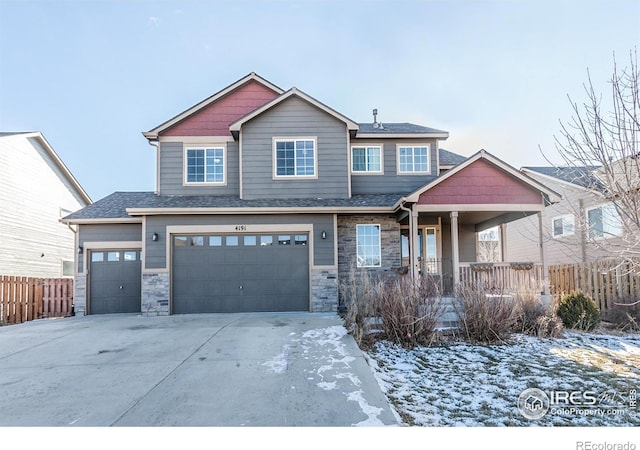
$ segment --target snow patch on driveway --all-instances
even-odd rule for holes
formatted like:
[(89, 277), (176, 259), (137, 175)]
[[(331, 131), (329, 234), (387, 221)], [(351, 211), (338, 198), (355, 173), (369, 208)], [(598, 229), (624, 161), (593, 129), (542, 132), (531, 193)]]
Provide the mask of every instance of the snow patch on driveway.
[(340, 389), (349, 401), (357, 402), (362, 412), (368, 417), (364, 421), (352, 425), (359, 426), (380, 426), (384, 425), (378, 418), (384, 409), (370, 405), (364, 397), (362, 389), (352, 390), (361, 386), (361, 380), (352, 372), (348, 370), (355, 358), (349, 354), (343, 341), (342, 341), (347, 332), (343, 326), (333, 326), (325, 328), (310, 330), (302, 335), (301, 344), (305, 357), (312, 358), (320, 362), (320, 366), (315, 371), (321, 381), (317, 383), (318, 387), (324, 390), (333, 390)]
[(285, 344), (282, 349), (281, 353), (270, 360), (267, 361), (262, 365), (265, 366), (273, 373), (281, 374), (286, 372), (288, 365), (288, 357), (290, 346)]

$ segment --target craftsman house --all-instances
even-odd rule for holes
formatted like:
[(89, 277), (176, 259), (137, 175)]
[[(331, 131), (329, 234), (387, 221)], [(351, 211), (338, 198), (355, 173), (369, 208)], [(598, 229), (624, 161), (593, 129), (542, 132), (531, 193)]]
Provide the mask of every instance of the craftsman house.
[(210, 312), (290, 311), (336, 311), (339, 301), (338, 284), (353, 268), (397, 276), (417, 276), (425, 271), (437, 275), (451, 287), (459, 280), (461, 271), (475, 260), (476, 232), (520, 218), (541, 213), (546, 204), (560, 200), (556, 193), (483, 150), (468, 158), (440, 149), (440, 143), (449, 137), (446, 131), (408, 123), (380, 123), (374, 114), (373, 122), (358, 123), (297, 88), (284, 90), (252, 72), (201, 102), (143, 134), (156, 152), (157, 183), (155, 192), (117, 192), (64, 218), (67, 223), (77, 225), (76, 310), (91, 314), (115, 312), (141, 312), (147, 315)]

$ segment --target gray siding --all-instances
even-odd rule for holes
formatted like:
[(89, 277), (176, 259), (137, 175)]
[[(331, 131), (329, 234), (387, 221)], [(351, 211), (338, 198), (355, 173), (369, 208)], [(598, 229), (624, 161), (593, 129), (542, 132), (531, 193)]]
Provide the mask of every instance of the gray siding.
[[(78, 235), (79, 245), (84, 245), (85, 242), (111, 242), (134, 241), (142, 241), (142, 224), (101, 224), (79, 225)], [(81, 272), (83, 265), (83, 254), (78, 254), (78, 271)]]
[[(242, 133), (243, 181), (243, 199), (278, 198), (287, 198), (293, 196), (300, 198), (315, 198), (319, 197), (340, 198), (348, 198), (348, 146), (346, 125), (324, 112), (296, 97), (292, 97), (244, 125)], [(317, 137), (317, 179), (304, 179), (300, 180), (290, 179), (273, 179), (274, 165), (273, 137), (294, 137), (297, 136)]]
[[(160, 193), (166, 195), (239, 195), (239, 166), (238, 143), (231, 140), (226, 143), (226, 165), (226, 186), (193, 186), (195, 185), (184, 186), (184, 148), (182, 142), (164, 142), (160, 143)], [(193, 144), (194, 146), (208, 144), (204, 142), (200, 144)]]
[[(371, 139), (361, 140), (355, 139), (350, 142), (349, 153), (351, 150), (351, 146), (363, 144), (383, 144), (383, 149), (384, 173), (373, 175), (351, 174), (352, 194), (398, 193), (409, 193), (414, 191), (428, 183), (437, 175), (437, 157), (438, 141), (435, 139), (406, 139), (401, 140), (387, 139)], [(397, 159), (396, 144), (426, 144), (430, 145), (430, 165), (431, 175), (397, 175)]]
[[(167, 242), (166, 227), (176, 225), (234, 225), (238, 224), (249, 225), (282, 224), (313, 224), (313, 234), (309, 237), (313, 242), (314, 254), (312, 264), (316, 265), (329, 266), (335, 265), (334, 254), (333, 215), (307, 214), (303, 215), (248, 215), (244, 216), (230, 215), (208, 216), (201, 215), (197, 216), (147, 216), (146, 237), (145, 235), (146, 249), (145, 263), (147, 269), (157, 269), (166, 268), (166, 248)], [(160, 237), (158, 241), (152, 241), (151, 236), (155, 231)], [(320, 239), (321, 231), (326, 231), (327, 239)], [(260, 234), (247, 232), (246, 234)]]

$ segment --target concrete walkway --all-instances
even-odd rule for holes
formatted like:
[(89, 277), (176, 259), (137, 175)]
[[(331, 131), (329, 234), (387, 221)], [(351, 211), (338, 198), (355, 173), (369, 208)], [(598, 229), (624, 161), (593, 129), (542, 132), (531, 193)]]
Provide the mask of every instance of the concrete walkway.
[(136, 315), (111, 315), (42, 320), (0, 328), (0, 426), (308, 426), (397, 425), (396, 417), (392, 412), (361, 352), (342, 326), (340, 318), (333, 314), (288, 313), (262, 313), (258, 314), (216, 314), (143, 317)]

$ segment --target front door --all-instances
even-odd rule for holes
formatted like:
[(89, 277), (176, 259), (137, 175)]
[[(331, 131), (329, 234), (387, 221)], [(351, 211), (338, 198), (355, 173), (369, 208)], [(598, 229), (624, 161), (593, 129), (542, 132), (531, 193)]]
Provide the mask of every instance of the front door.
[[(441, 246), (439, 229), (435, 226), (421, 226), (418, 230), (418, 256), (420, 263), (419, 270), (424, 273), (439, 274), (442, 272), (440, 252)], [(401, 244), (402, 266), (411, 266), (411, 249), (412, 249), (410, 233), (408, 229), (401, 229)]]

